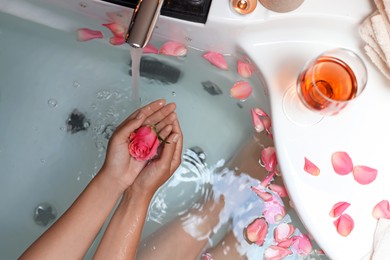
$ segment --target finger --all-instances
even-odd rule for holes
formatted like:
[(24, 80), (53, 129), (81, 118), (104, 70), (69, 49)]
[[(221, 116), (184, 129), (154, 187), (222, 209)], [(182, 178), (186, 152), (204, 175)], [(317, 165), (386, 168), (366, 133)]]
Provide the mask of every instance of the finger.
[(177, 116), (175, 112), (173, 112), (168, 115), (156, 125), (156, 128), (157, 132), (158, 132), (165, 128), (166, 126), (174, 124), (172, 123), (177, 120)]
[(162, 166), (168, 167), (169, 175), (170, 176), (172, 175), (175, 169), (171, 167), (173, 156), (177, 147), (178, 142), (179, 138), (179, 134), (175, 132), (172, 132), (168, 137), (165, 144), (164, 145), (160, 158), (159, 157), (158, 162), (161, 166), (162, 169), (164, 167)]
[(165, 141), (166, 139), (172, 131), (173, 127), (172, 125), (168, 125), (166, 126), (162, 129), (163, 130), (158, 131), (158, 134), (161, 139)]
[(157, 124), (167, 116), (173, 112), (176, 108), (176, 104), (175, 103), (172, 103), (168, 104), (156, 111), (152, 114), (146, 118), (144, 124), (149, 125), (155, 125)]
[(181, 163), (182, 154), (183, 142), (183, 136), (181, 128), (178, 120), (175, 120), (172, 126), (174, 126), (173, 127), (172, 131), (178, 134), (178, 139), (176, 144), (176, 148), (173, 155), (171, 163), (171, 172), (173, 172), (178, 168)]

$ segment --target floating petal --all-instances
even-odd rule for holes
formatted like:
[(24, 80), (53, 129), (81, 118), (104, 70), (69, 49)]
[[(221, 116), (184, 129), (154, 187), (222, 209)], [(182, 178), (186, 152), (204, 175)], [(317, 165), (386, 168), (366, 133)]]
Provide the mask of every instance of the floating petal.
[(390, 219), (390, 208), (389, 201), (387, 200), (383, 200), (374, 206), (372, 213), (373, 217), (377, 219), (383, 218)]
[(99, 38), (103, 38), (103, 35), (101, 31), (93, 30), (86, 28), (81, 28), (79, 29), (78, 29), (76, 33), (77, 33), (77, 40), (80, 41), (86, 41)]
[(252, 191), (253, 191), (264, 201), (271, 201), (273, 199), (273, 195), (271, 193), (267, 192), (264, 190), (259, 189), (253, 186), (251, 186)]
[(123, 36), (113, 36), (115, 37), (111, 37), (109, 41), (112, 45), (121, 45), (125, 43), (125, 40)]
[(237, 81), (233, 86), (230, 91), (230, 95), (234, 98), (238, 99), (243, 100), (247, 99), (251, 94), (252, 93), (252, 89), (251, 84), (245, 81)]
[(224, 57), (221, 53), (209, 51), (202, 55), (202, 57), (208, 61), (213, 65), (220, 69), (224, 70), (228, 70), (228, 65)]
[(244, 235), (248, 243), (253, 244), (251, 243), (256, 243), (257, 245), (262, 246), (264, 242), (266, 236), (268, 232), (268, 225), (266, 221), (262, 218), (258, 218), (253, 221), (253, 222), (249, 224), (247, 228), (244, 229)]
[(143, 49), (143, 53), (148, 54), (146, 53), (157, 54), (159, 53), (159, 50), (154, 46), (150, 44), (147, 44)]
[(274, 240), (279, 243), (280, 242), (285, 241), (290, 238), (295, 231), (295, 227), (290, 224), (286, 223), (282, 223), (275, 228), (274, 233)]
[(332, 208), (329, 214), (332, 217), (339, 217), (350, 205), (350, 203), (346, 202), (337, 202)]
[(332, 156), (332, 164), (334, 169), (337, 174), (344, 175), (351, 173), (353, 169), (353, 164), (352, 160), (348, 154), (349, 153), (343, 152), (335, 152)]
[(263, 122), (257, 114), (256, 115), (255, 109), (251, 109), (252, 122), (254, 127), (256, 131), (256, 132), (260, 133), (261, 132), (265, 129), (264, 123)]
[(273, 178), (275, 174), (275, 172), (273, 172), (271, 173), (265, 177), (263, 181), (262, 181), (260, 185), (265, 188), (266, 187), (268, 186), (273, 179)]
[(270, 245), (264, 252), (264, 256), (266, 260), (278, 260), (282, 259), (291, 254), (292, 254), (292, 251), (288, 249), (274, 245)]
[(171, 56), (177, 56), (175, 57), (182, 56), (186, 56), (188, 51), (187, 47), (184, 44), (177, 42), (172, 41), (168, 41), (161, 46), (159, 53), (164, 55)]
[(286, 213), (283, 205), (278, 201), (274, 198), (272, 199), (274, 200), (267, 202), (265, 202), (264, 205), (264, 209), (263, 214), (265, 218), (268, 223), (273, 224), (277, 223), (283, 219), (285, 217)]
[(342, 214), (338, 219), (333, 222), (335, 226), (337, 231), (340, 235), (345, 237), (348, 236), (353, 229), (354, 227), (354, 222), (352, 218), (347, 214)]
[(302, 256), (305, 256), (309, 254), (313, 251), (313, 247), (311, 242), (307, 235), (303, 234), (299, 234), (301, 235), (294, 236), (294, 242), (292, 246), (295, 252)]
[(251, 77), (251, 76), (253, 72), (253, 65), (251, 63), (247, 62), (245, 62), (238, 60), (237, 63), (237, 71), (240, 76), (247, 78)]
[(295, 239), (294, 238), (290, 238), (288, 239), (287, 239), (278, 243), (277, 246), (285, 248), (289, 248), (295, 241)]
[(263, 164), (265, 168), (268, 172), (274, 172), (276, 169), (277, 165), (277, 161), (276, 152), (274, 147), (266, 147), (268, 148), (264, 148), (261, 153), (261, 159)]
[(103, 24), (101, 25), (106, 27), (112, 32), (114, 36), (119, 36), (123, 38), (125, 33), (125, 30), (123, 26), (116, 23), (111, 23), (107, 24)]
[(281, 198), (287, 197), (288, 195), (286, 188), (283, 186), (282, 186), (275, 184), (270, 184), (268, 187), (274, 192), (278, 194)]
[(252, 108), (251, 110), (252, 120), (255, 130), (260, 133), (261, 132), (265, 129), (266, 131), (270, 136), (272, 139), (271, 126), (271, 120), (267, 113), (265, 112), (259, 108)]
[(308, 159), (305, 156), (304, 160), (305, 158), (304, 170), (308, 173), (314, 176), (318, 176), (320, 173), (320, 169), (313, 163)]
[(378, 171), (375, 169), (371, 168), (367, 166), (355, 166), (353, 169), (353, 175), (355, 180), (359, 183), (363, 185), (365, 185), (369, 184), (375, 180), (377, 176)]

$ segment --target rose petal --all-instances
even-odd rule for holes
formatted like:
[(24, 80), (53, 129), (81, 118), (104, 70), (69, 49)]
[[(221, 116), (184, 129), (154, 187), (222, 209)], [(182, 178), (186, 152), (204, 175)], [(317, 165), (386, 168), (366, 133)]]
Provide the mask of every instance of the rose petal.
[(352, 160), (348, 154), (349, 153), (343, 152), (335, 152), (332, 156), (332, 164), (334, 169), (337, 174), (344, 175), (349, 174), (353, 169), (353, 165)]
[(251, 77), (251, 76), (253, 72), (253, 67), (251, 63), (245, 62), (238, 60), (237, 63), (237, 71), (240, 76), (247, 78)]
[(286, 213), (283, 205), (277, 200), (273, 196), (273, 200), (264, 203), (264, 207), (263, 214), (265, 218), (268, 223), (273, 224), (277, 223), (283, 219), (285, 217)]
[(291, 254), (292, 254), (292, 251), (288, 249), (274, 245), (270, 245), (264, 252), (264, 256), (266, 260), (278, 260), (282, 259)]
[(108, 28), (113, 34), (115, 36), (119, 36), (123, 38), (124, 37), (125, 31), (124, 27), (116, 23), (110, 23), (108, 24), (102, 24), (102, 26), (104, 26)]
[(252, 89), (251, 84), (245, 81), (237, 81), (230, 90), (230, 95), (234, 98), (238, 99), (243, 100), (247, 99), (251, 94), (252, 93)]
[(157, 54), (159, 53), (159, 50), (154, 46), (150, 44), (147, 44), (143, 49), (143, 53), (148, 54), (146, 53)]
[(353, 229), (354, 227), (354, 222), (352, 218), (347, 214), (342, 214), (340, 217), (333, 222), (336, 228), (337, 232), (341, 235), (345, 237), (348, 236)]
[(266, 221), (262, 218), (257, 218), (244, 229), (244, 235), (248, 243), (253, 244), (251, 243), (256, 243), (257, 245), (262, 246), (264, 242), (266, 236), (268, 232), (268, 225)]
[(295, 252), (302, 256), (305, 256), (309, 254), (313, 251), (313, 247), (311, 242), (307, 235), (303, 234), (299, 234), (301, 235), (294, 236), (294, 242), (292, 246)]
[(260, 185), (265, 188), (266, 187), (269, 185), (273, 178), (275, 174), (275, 172), (271, 172), (273, 173), (268, 174), (261, 183)]
[(275, 184), (271, 184), (268, 186), (270, 190), (274, 191), (276, 193), (282, 198), (287, 197), (288, 195), (286, 188), (282, 186)]
[(103, 35), (101, 31), (93, 30), (86, 28), (81, 28), (76, 31), (77, 35), (77, 40), (80, 41), (86, 41), (99, 38), (103, 38)]
[(116, 45), (121, 45), (125, 43), (125, 40), (123, 36), (113, 36), (115, 37), (111, 37), (109, 41), (111, 43), (109, 44)]
[(313, 163), (308, 159), (305, 156), (304, 160), (305, 158), (304, 170), (308, 173), (314, 176), (318, 176), (320, 173), (320, 169)]
[(260, 133), (261, 132), (265, 129), (265, 127), (262, 120), (261, 121), (260, 117), (256, 114), (255, 109), (251, 109), (252, 122), (254, 127), (256, 131), (256, 132)]
[(277, 165), (277, 161), (276, 152), (274, 147), (266, 147), (268, 148), (264, 148), (261, 153), (261, 159), (263, 164), (265, 168), (268, 172), (274, 172)]
[(224, 70), (228, 70), (228, 65), (224, 57), (221, 53), (209, 51), (201, 56), (213, 65), (220, 69)]
[(371, 168), (367, 166), (355, 166), (352, 171), (354, 178), (359, 184), (366, 185), (372, 182), (376, 179), (378, 171), (375, 169)]
[(377, 219), (383, 218), (390, 219), (390, 208), (389, 201), (387, 200), (382, 200), (382, 201), (375, 205), (372, 212), (373, 217)]
[(262, 110), (259, 108), (253, 108), (251, 109), (252, 121), (256, 131), (260, 133), (261, 132), (265, 129), (266, 131), (270, 136), (272, 139), (272, 134), (270, 129), (271, 127), (271, 120), (267, 113)]
[(284, 241), (290, 238), (295, 231), (295, 227), (290, 224), (286, 223), (282, 223), (276, 227), (274, 231), (274, 240), (279, 243), (280, 242)]
[(295, 239), (294, 238), (290, 238), (288, 239), (287, 239), (278, 243), (277, 246), (285, 248), (289, 248), (295, 241)]
[(201, 256), (205, 259), (203, 260), (213, 260), (212, 255), (209, 253), (205, 253)]
[(168, 41), (161, 46), (159, 53), (163, 55), (172, 56), (177, 56), (175, 57), (182, 56), (186, 56), (188, 51), (186, 46), (184, 44), (177, 42), (172, 41)]
[(346, 202), (337, 202), (332, 208), (329, 214), (332, 217), (339, 217), (350, 205), (350, 203)]
[(271, 193), (264, 191), (266, 190), (261, 190), (253, 186), (251, 186), (252, 191), (253, 191), (264, 201), (271, 201), (273, 199), (273, 195)]

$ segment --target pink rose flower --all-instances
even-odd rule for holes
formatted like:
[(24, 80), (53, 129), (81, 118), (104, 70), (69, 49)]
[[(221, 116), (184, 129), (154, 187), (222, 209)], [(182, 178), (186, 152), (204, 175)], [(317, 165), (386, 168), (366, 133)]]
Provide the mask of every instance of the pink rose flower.
[(130, 155), (139, 161), (144, 161), (152, 159), (156, 155), (158, 146), (159, 146), (160, 142), (157, 134), (152, 126), (143, 126), (138, 128), (135, 132), (131, 133), (129, 139), (129, 145), (128, 147)]

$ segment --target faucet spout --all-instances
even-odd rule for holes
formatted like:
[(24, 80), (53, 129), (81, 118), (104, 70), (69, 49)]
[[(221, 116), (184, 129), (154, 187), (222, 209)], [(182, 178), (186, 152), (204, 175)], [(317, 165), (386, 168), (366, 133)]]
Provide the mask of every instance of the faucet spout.
[(133, 47), (138, 48), (144, 48), (148, 43), (150, 39), (152, 34), (160, 12), (164, 0), (139, 0), (139, 1), (134, 11), (127, 33), (125, 37), (125, 41)]

